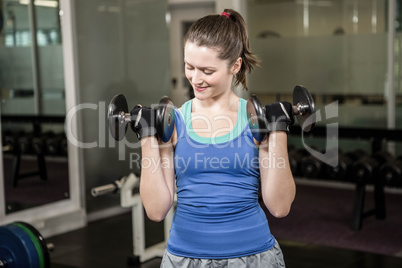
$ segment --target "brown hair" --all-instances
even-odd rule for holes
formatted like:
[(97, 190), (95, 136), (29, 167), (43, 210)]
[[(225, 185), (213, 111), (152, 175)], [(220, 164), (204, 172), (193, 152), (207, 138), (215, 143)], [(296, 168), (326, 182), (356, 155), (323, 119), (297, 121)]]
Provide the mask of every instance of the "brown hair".
[(252, 69), (258, 65), (259, 60), (250, 50), (247, 26), (242, 16), (237, 12), (231, 9), (226, 9), (223, 11), (229, 15), (208, 15), (196, 21), (190, 28), (184, 38), (184, 42), (190, 41), (200, 46), (204, 46), (218, 49), (219, 57), (222, 60), (228, 60), (229, 65), (233, 65), (240, 56), (242, 59), (242, 65), (240, 70), (236, 75), (236, 86), (240, 83), (243, 85), (244, 89), (248, 90), (247, 86), (246, 71), (251, 72)]

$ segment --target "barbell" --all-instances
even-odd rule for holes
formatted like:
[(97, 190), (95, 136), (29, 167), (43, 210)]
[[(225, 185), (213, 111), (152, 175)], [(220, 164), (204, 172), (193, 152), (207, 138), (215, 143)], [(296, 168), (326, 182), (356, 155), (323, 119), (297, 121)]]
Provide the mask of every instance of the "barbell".
[[(111, 101), (108, 108), (108, 120), (110, 133), (115, 140), (121, 141), (126, 134), (128, 125), (134, 122), (138, 122), (141, 118), (141, 113), (135, 116), (132, 112), (128, 112), (128, 106), (126, 98), (121, 94), (117, 94)], [(304, 132), (310, 132), (315, 124), (315, 106), (313, 98), (307, 89), (302, 86), (295, 86), (293, 93), (293, 113), (297, 118)], [(169, 97), (163, 97), (160, 101), (158, 107), (154, 109), (156, 121), (155, 124), (157, 131), (157, 137), (165, 143), (170, 139), (174, 129), (175, 121), (175, 106)], [(252, 94), (247, 102), (247, 114), (250, 128), (256, 141), (262, 141), (267, 133), (267, 121), (264, 109), (256, 95)]]
[(36, 268), (45, 268), (50, 267), (50, 256), (49, 252), (54, 248), (53, 244), (47, 244), (45, 240), (39, 232), (39, 231), (29, 224), (24, 222), (16, 222), (6, 225), (0, 227), (0, 267), (15, 268), (25, 267)]

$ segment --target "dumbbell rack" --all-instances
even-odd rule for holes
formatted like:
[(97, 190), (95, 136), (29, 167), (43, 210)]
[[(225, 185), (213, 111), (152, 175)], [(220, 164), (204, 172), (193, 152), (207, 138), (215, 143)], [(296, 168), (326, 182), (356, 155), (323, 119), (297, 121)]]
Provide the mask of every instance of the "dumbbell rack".
[[(357, 182), (355, 186), (355, 193), (352, 216), (351, 227), (354, 230), (360, 230), (362, 227), (363, 219), (373, 215), (378, 219), (386, 219), (386, 209), (384, 189), (384, 182), (380, 179), (374, 179), (374, 209), (365, 210), (364, 204), (366, 191), (367, 182)], [(384, 141), (402, 141), (402, 131), (398, 130), (358, 128), (346, 127), (338, 127), (338, 139), (347, 139), (345, 138), (371, 141), (371, 155), (384, 149), (382, 147)], [(329, 127), (323, 126), (316, 126), (310, 133), (302, 133), (306, 137), (326, 137), (327, 133)], [(295, 126), (291, 128), (291, 135), (297, 136), (302, 134), (301, 127)]]
[[(25, 123), (32, 124), (33, 133), (41, 133), (42, 129), (41, 124), (46, 123), (52, 123), (63, 124), (65, 120), (65, 116), (45, 116), (23, 115), (1, 115), (1, 122), (5, 123), (9, 122), (14, 124), (15, 123)], [(25, 173), (20, 173), (21, 157), (22, 153), (18, 151), (14, 153), (13, 170), (12, 176), (13, 186), (17, 187), (19, 179), (21, 179), (38, 175), (43, 181), (47, 181), (47, 171), (46, 166), (45, 157), (43, 153), (37, 153), (36, 155), (38, 167), (38, 170), (33, 171)]]

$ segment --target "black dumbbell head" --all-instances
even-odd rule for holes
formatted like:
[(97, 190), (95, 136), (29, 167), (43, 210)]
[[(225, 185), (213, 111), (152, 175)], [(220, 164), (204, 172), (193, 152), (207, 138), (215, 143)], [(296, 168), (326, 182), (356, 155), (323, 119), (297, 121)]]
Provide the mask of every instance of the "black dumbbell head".
[(164, 142), (165, 142), (169, 141), (173, 133), (175, 124), (175, 107), (172, 102), (170, 98), (165, 96), (160, 100), (159, 105), (156, 112), (156, 125), (158, 138)]
[(315, 104), (313, 99), (310, 93), (305, 87), (299, 85), (294, 88), (293, 95), (293, 104), (298, 108), (298, 112), (299, 113), (295, 114), (302, 129), (306, 132), (310, 131), (314, 128), (316, 120), (315, 115)]
[(255, 140), (259, 142), (263, 141), (267, 133), (267, 125), (264, 108), (263, 107), (260, 102), (258, 98), (255, 94), (252, 94), (247, 101), (247, 114), (249, 126), (253, 136)]
[(114, 96), (109, 105), (108, 110), (108, 115), (109, 129), (112, 136), (115, 140), (120, 141), (123, 139), (126, 133), (128, 124), (124, 119), (124, 115), (128, 113), (128, 105), (126, 99), (123, 94), (119, 94)]

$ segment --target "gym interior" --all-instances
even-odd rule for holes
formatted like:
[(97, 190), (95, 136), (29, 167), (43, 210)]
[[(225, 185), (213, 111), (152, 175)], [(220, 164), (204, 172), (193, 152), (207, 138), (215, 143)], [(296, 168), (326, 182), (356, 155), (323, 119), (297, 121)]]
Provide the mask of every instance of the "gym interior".
[(159, 267), (169, 233), (174, 207), (162, 222), (154, 222), (148, 219), (141, 202), (138, 188), (141, 171), (141, 144), (129, 127), (122, 141), (116, 141), (112, 134), (110, 105), (112, 98), (118, 94), (124, 95), (130, 109), (138, 104), (156, 107), (163, 96), (168, 96), (177, 108), (192, 97), (192, 91), (184, 73), (182, 40), (188, 28), (196, 19), (209, 14), (218, 14), (228, 7), (240, 12), (247, 21), (251, 48), (261, 60), (260, 66), (248, 76), (248, 92), (239, 87), (234, 89), (237, 95), (247, 100), (254, 93), (263, 105), (279, 101), (299, 102), (292, 89), (302, 84), (312, 96), (314, 112), (309, 118), (316, 125), (307, 133), (300, 122), (291, 127), (288, 137), (289, 160), (295, 181), (297, 192), (289, 216), (275, 219), (264, 207), (272, 233), (280, 243), (287, 267), (373, 267), (377, 268), (402, 267), (402, 67), (402, 2), (397, 0), (120, 0), (0, 0), (0, 88), (1, 92), (0, 215), (0, 267)]

